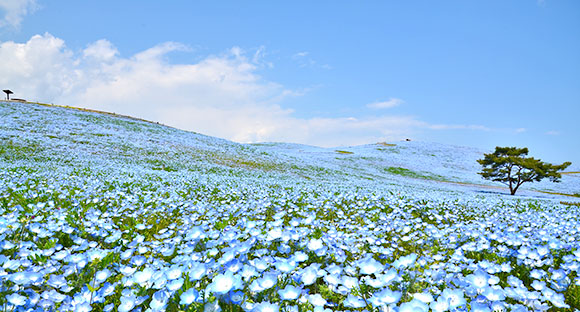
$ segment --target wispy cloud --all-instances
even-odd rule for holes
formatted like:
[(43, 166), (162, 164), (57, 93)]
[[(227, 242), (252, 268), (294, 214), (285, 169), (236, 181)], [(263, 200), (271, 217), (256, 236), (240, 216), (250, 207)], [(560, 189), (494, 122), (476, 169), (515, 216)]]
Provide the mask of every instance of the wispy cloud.
[(549, 132), (548, 130), (545, 134), (547, 135), (554, 136), (560, 135), (560, 132), (559, 131), (551, 130)]
[(297, 59), (299, 58), (306, 57), (309, 53), (305, 51), (301, 51), (303, 52), (299, 52), (293, 55), (293, 58)]
[(38, 8), (35, 0), (0, 0), (0, 28), (7, 27), (7, 26), (16, 28), (19, 27), (23, 19), (26, 15), (31, 13)]
[(515, 129), (515, 132), (518, 133), (523, 133), (527, 131), (527, 129), (525, 128), (519, 128)]
[[(128, 57), (123, 57), (112, 43), (106, 40), (99, 40), (88, 45), (83, 51), (74, 52), (67, 48), (64, 41), (49, 34), (32, 36), (26, 43), (0, 42), (0, 84), (9, 87), (21, 98), (73, 106), (79, 106), (130, 115), (164, 123), (176, 127), (241, 142), (277, 141), (294, 142), (322, 146), (354, 145), (368, 143), (397, 140), (408, 137), (416, 137), (424, 131), (455, 129), (488, 130), (483, 126), (455, 125), (434, 125), (421, 121), (413, 116), (374, 115), (358, 117), (321, 118), (314, 116), (303, 118), (296, 117), (293, 110), (284, 107), (283, 103), (293, 97), (302, 96), (306, 91), (289, 89), (277, 83), (263, 79), (259, 74), (261, 66), (257, 54), (235, 47), (219, 55), (210, 55), (195, 63), (173, 64), (167, 61), (169, 52), (180, 50), (188, 50), (186, 46), (172, 42), (160, 44)], [(397, 105), (400, 99), (390, 99), (379, 106)]]
[(391, 108), (402, 104), (404, 101), (400, 99), (396, 98), (391, 98), (386, 101), (383, 101), (371, 103), (366, 105), (369, 108), (378, 109), (382, 109)]
[(476, 125), (454, 124), (430, 124), (425, 126), (425, 127), (430, 129), (433, 130), (466, 130), (489, 131), (494, 130), (490, 128), (482, 125)]
[(298, 66), (303, 68), (306, 67), (313, 67), (320, 68), (328, 70), (333, 69), (331, 68), (333, 67), (328, 64), (321, 64), (316, 61), (311, 57), (309, 52), (305, 51), (294, 53), (296, 54), (292, 55), (292, 59), (298, 64)]

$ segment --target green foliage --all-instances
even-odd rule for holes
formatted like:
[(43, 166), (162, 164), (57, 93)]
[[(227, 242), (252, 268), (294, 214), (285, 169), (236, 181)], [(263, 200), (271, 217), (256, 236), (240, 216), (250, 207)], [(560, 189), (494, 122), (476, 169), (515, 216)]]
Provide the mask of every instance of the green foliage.
[(27, 142), (25, 144), (12, 141), (13, 140), (2, 140), (0, 143), (0, 160), (8, 161), (33, 159), (34, 160), (42, 161), (42, 157), (39, 157), (39, 155), (42, 151), (42, 149), (37, 143)]
[(484, 158), (476, 161), (483, 166), (482, 172), (478, 173), (486, 179), (503, 183), (510, 187), (511, 195), (514, 195), (519, 187), (524, 183), (529, 182), (540, 181), (545, 178), (549, 179), (553, 182), (559, 182), (561, 177), (561, 171), (568, 167), (572, 163), (566, 162), (560, 165), (553, 165), (531, 157), (527, 157), (528, 153), (528, 148), (506, 147), (496, 147), (495, 152), (488, 154), (484, 154)]
[(421, 173), (410, 170), (405, 168), (399, 167), (388, 167), (384, 169), (384, 171), (390, 174), (398, 175), (417, 179), (421, 179), (441, 181), (446, 181), (446, 179), (442, 176), (434, 174), (428, 173)]

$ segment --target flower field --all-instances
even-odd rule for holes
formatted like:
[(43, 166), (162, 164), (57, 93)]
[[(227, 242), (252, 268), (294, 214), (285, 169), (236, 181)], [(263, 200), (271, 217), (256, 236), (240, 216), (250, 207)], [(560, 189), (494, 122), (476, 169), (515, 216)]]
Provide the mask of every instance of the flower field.
[[(576, 311), (580, 310), (580, 206), (560, 204), (575, 198), (526, 191), (523, 196), (507, 196), (504, 192), (458, 185), (441, 170), (431, 174), (421, 170), (394, 170), (402, 163), (388, 164), (387, 151), (367, 146), (348, 153), (305, 147), (301, 154), (287, 151), (296, 147), (238, 144), (137, 120), (56, 107), (0, 102), (0, 311)], [(472, 173), (455, 171), (454, 176), (476, 179)], [(575, 180), (564, 180), (564, 189), (575, 189)], [(361, 166), (345, 157), (361, 157)]]

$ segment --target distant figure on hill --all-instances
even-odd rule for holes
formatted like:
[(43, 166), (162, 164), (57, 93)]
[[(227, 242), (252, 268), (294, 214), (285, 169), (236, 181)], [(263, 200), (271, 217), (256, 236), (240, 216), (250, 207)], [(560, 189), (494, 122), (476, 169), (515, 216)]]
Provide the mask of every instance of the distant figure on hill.
[(14, 93), (10, 90), (7, 89), (2, 91), (6, 93), (6, 100), (10, 100), (10, 94), (12, 94)]

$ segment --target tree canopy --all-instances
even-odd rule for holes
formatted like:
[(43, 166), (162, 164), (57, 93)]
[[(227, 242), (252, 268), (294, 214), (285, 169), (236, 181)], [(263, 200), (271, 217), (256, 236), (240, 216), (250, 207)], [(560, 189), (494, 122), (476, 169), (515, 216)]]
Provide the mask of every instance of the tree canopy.
[(496, 147), (495, 152), (488, 154), (484, 154), (484, 158), (476, 161), (483, 166), (482, 172), (478, 172), (482, 177), (486, 179), (503, 183), (509, 186), (511, 195), (514, 195), (520, 186), (524, 183), (529, 182), (540, 181), (546, 177), (553, 182), (559, 182), (561, 177), (559, 172), (568, 167), (572, 163), (566, 162), (560, 165), (555, 165), (541, 161), (532, 157), (527, 157), (528, 153), (528, 148), (506, 147)]

